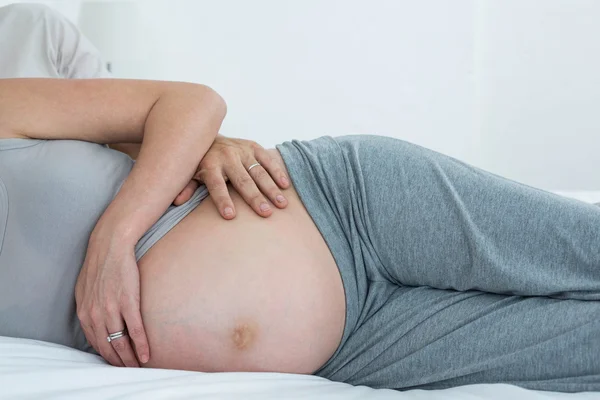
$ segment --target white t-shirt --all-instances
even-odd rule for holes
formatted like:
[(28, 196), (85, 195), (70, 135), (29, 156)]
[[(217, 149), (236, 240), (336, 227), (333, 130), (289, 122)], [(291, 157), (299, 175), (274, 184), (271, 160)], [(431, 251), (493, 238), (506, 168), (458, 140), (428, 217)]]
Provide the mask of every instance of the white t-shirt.
[(111, 77), (99, 52), (88, 39), (84, 37), (73, 23), (59, 13), (46, 6), (38, 4), (13, 4), (5, 7), (0, 7), (0, 78), (33, 77), (78, 78), (96, 78)]

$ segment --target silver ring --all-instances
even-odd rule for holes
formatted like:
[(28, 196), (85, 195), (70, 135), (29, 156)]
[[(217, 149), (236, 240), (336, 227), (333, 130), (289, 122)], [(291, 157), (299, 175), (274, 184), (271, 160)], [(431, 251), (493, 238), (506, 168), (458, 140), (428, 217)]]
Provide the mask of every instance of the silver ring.
[(126, 329), (113, 333), (109, 333), (109, 337), (108, 335), (107, 340), (109, 343), (112, 341), (120, 338), (127, 335), (127, 329)]
[(248, 171), (249, 173), (251, 169), (257, 166), (261, 165), (261, 164), (257, 162), (258, 163), (252, 164), (249, 168), (248, 166)]

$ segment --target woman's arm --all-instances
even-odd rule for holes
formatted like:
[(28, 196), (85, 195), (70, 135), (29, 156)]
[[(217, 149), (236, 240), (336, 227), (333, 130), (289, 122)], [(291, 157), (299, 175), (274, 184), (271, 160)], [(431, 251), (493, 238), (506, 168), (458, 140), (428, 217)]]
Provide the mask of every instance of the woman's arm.
[[(261, 204), (266, 204), (265, 195), (278, 209), (287, 207), (287, 201), (280, 189), (285, 189), (289, 187), (289, 181), (282, 165), (257, 143), (249, 140), (228, 138), (218, 134), (213, 143), (199, 165), (196, 173), (193, 178), (174, 200), (173, 204), (177, 206), (187, 202), (201, 183), (205, 184), (214, 203), (222, 216), (226, 219), (234, 218), (236, 213), (235, 206), (232, 200), (226, 184), (228, 180), (249, 205), (260, 215), (264, 217), (270, 216), (270, 210), (261, 209)], [(136, 160), (141, 145), (133, 143), (120, 143), (109, 146), (113, 149), (122, 152)], [(253, 164), (258, 161), (261, 166), (248, 172), (246, 166)], [(233, 214), (226, 214), (228, 208), (233, 210)]]
[[(108, 209), (114, 221), (120, 221), (118, 228), (131, 242), (137, 241), (150, 226), (154, 223), (193, 176), (199, 163), (216, 136), (226, 112), (225, 103), (218, 94), (206, 86), (188, 83), (106, 79), (90, 80), (29, 79), (0, 79), (0, 137), (15, 137), (45, 139), (75, 139), (100, 143), (142, 143), (136, 164), (118, 195)], [(141, 197), (145, 198), (144, 202), (135, 201)]]
[(75, 288), (78, 316), (87, 339), (96, 350), (113, 365), (138, 366), (129, 338), (106, 342), (107, 335), (127, 328), (140, 361), (145, 362), (149, 359), (150, 353), (140, 311), (139, 274), (134, 254), (134, 246), (146, 230), (158, 219), (193, 176), (199, 163), (216, 136), (226, 112), (226, 106), (221, 97), (208, 87), (189, 83), (121, 80), (0, 79), (0, 138), (73, 139), (100, 143), (141, 142), (141, 149), (136, 163), (117, 195), (100, 218), (91, 235), (85, 260)]

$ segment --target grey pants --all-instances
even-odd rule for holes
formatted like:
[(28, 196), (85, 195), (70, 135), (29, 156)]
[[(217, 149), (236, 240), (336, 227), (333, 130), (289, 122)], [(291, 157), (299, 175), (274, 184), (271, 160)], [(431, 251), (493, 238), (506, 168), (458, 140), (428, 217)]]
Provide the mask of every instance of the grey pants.
[(600, 208), (512, 181), (469, 165), (443, 154), (400, 140), (376, 136), (347, 136), (287, 142), (278, 146), (299, 195), (330, 248), (343, 278), (347, 306), (346, 321), (342, 342), (332, 358), (314, 374), (333, 380), (379, 388), (408, 389), (437, 389), (475, 383), (508, 383), (531, 389), (569, 392), (600, 391)]

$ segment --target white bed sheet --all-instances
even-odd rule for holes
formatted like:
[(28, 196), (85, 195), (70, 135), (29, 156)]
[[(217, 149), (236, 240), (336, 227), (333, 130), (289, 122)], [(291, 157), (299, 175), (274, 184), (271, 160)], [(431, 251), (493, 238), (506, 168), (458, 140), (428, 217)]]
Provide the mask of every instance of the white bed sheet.
[[(277, 399), (350, 399), (373, 400), (385, 399), (470, 400), (522, 399), (543, 400), (600, 400), (600, 392), (572, 393), (563, 393), (527, 390), (516, 386), (503, 384), (487, 384), (471, 385), (442, 390), (412, 390), (403, 392), (348, 385), (313, 376), (271, 373), (202, 373), (170, 370), (119, 368), (108, 365), (99, 357), (62, 346), (34, 340), (0, 337), (0, 399), (107, 399), (111, 398), (128, 399), (258, 399), (262, 400)], [(589, 202), (600, 202), (600, 191), (594, 192), (557, 192), (561, 194)]]

